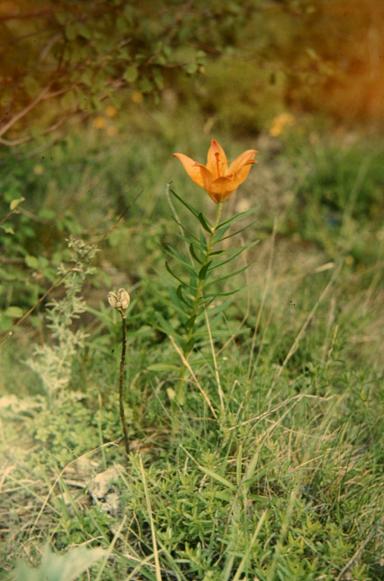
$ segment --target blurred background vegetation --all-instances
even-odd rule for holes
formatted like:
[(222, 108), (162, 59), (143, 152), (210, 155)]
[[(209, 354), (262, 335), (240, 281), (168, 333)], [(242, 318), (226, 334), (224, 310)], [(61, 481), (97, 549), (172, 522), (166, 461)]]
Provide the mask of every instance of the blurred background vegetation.
[(49, 133), (76, 116), (83, 120), (109, 105), (134, 114), (144, 100), (149, 100), (148, 108), (159, 106), (164, 102), (194, 106), (213, 119), (218, 127), (227, 126), (239, 133), (248, 134), (266, 127), (273, 117), (287, 107), (303, 112), (315, 112), (348, 122), (383, 122), (384, 116), (382, 63), (384, 51), (384, 7), (379, 0), (276, 0), (212, 1), (206, 4), (203, 0), (129, 3), (123, 0), (97, 0), (91, 3), (81, 3), (70, 0), (37, 0), (32, 4), (27, 0), (3, 1), (0, 8), (1, 47), (3, 56), (0, 74), (0, 135), (3, 144), (18, 144), (35, 135), (38, 129)]

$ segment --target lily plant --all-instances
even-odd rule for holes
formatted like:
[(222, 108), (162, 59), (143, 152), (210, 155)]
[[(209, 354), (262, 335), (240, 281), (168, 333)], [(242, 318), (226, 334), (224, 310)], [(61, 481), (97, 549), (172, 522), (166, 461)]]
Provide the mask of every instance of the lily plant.
[[(182, 357), (183, 366), (174, 395), (175, 404), (183, 405), (185, 401), (189, 358), (192, 352), (197, 349), (207, 335), (203, 330), (204, 322), (207, 326), (211, 344), (212, 354), (215, 359), (212, 336), (207, 308), (211, 318), (223, 310), (223, 297), (228, 297), (236, 291), (231, 289), (227, 290), (224, 286), (228, 280), (245, 270), (247, 266), (231, 269), (229, 273), (219, 274), (221, 269), (233, 261), (254, 243), (234, 248), (224, 243), (246, 229), (250, 224), (240, 228), (237, 232), (229, 233), (231, 227), (251, 212), (251, 210), (234, 214), (226, 219), (222, 218), (223, 205), (226, 201), (247, 178), (256, 158), (256, 150), (252, 149), (243, 152), (229, 164), (224, 150), (217, 140), (212, 139), (208, 152), (206, 165), (201, 163), (182, 153), (172, 154), (178, 159), (193, 182), (206, 191), (216, 206), (216, 214), (213, 220), (205, 216), (203, 212), (194, 207), (169, 186), (169, 198), (173, 212), (173, 216), (180, 229), (185, 251), (169, 246), (165, 248), (167, 255), (166, 268), (177, 283), (170, 291), (171, 301), (178, 315), (179, 326), (176, 330), (159, 314), (159, 323), (165, 332), (172, 337)], [(183, 205), (197, 222), (199, 231), (191, 232), (189, 228), (178, 216), (173, 200)], [(220, 399), (223, 408), (222, 397)]]

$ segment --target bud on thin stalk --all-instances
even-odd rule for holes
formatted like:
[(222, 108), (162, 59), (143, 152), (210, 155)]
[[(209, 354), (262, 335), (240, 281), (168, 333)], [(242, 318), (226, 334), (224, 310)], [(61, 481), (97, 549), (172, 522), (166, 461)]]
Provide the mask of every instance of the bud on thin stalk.
[(112, 291), (108, 293), (108, 300), (111, 307), (117, 310), (125, 317), (128, 308), (130, 303), (130, 295), (125, 289), (121, 288), (116, 291)]
[(116, 291), (112, 291), (108, 293), (108, 301), (111, 307), (119, 311), (121, 318), (122, 325), (121, 348), (120, 370), (119, 377), (119, 399), (120, 417), (124, 438), (125, 452), (129, 455), (129, 440), (126, 422), (124, 404), (124, 386), (126, 362), (126, 325), (125, 321), (126, 315), (130, 302), (130, 295), (126, 290), (121, 288)]

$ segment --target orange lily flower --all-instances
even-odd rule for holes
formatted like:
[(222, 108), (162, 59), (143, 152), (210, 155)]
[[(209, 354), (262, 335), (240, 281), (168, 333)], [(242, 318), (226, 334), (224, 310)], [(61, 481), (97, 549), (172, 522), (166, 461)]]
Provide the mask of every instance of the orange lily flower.
[(248, 175), (252, 166), (255, 162), (256, 150), (252, 149), (245, 151), (240, 155), (229, 165), (224, 151), (220, 144), (213, 138), (208, 152), (207, 161), (205, 165), (195, 161), (186, 155), (181, 153), (175, 153), (173, 154), (182, 164), (189, 177), (199, 186), (207, 191), (212, 200), (216, 203), (222, 202), (244, 182)]

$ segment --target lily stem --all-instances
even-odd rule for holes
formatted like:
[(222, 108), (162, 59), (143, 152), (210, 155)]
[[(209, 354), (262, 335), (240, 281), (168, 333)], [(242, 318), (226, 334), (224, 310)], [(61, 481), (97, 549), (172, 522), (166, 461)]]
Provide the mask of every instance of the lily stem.
[(122, 331), (121, 344), (121, 357), (120, 362), (119, 385), (119, 403), (120, 417), (123, 433), (124, 439), (124, 443), (126, 454), (129, 455), (129, 439), (126, 421), (124, 403), (124, 389), (126, 369), (126, 346), (127, 342), (126, 335), (126, 322), (124, 314), (121, 312)]
[[(223, 204), (218, 202), (215, 219), (210, 232), (207, 238), (207, 244), (204, 258), (204, 262), (200, 266), (201, 269), (208, 264), (213, 248), (214, 248), (213, 239), (220, 222), (222, 215)], [(199, 278), (194, 299), (194, 307), (192, 315), (194, 322), (196, 320), (201, 311), (200, 309), (201, 301), (204, 295), (204, 286), (205, 280)], [(181, 373), (176, 390), (176, 398), (179, 404), (183, 405), (185, 394), (185, 386), (187, 369), (184, 367)], [(194, 346), (189, 345), (193, 337), (195, 330), (195, 324), (193, 324), (189, 331), (186, 342), (188, 346), (184, 354), (187, 360)], [(205, 311), (205, 307), (203, 307), (203, 312)]]

